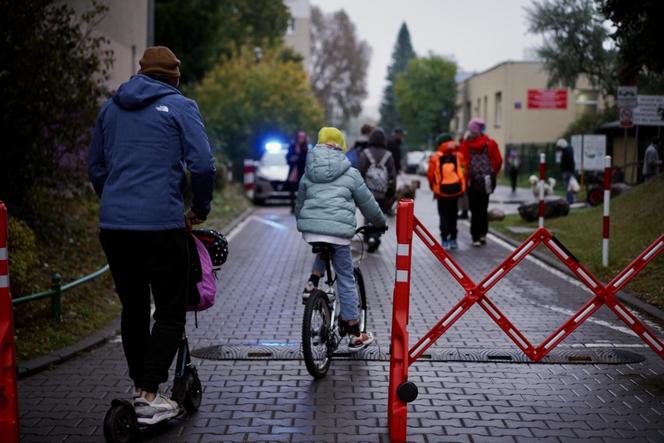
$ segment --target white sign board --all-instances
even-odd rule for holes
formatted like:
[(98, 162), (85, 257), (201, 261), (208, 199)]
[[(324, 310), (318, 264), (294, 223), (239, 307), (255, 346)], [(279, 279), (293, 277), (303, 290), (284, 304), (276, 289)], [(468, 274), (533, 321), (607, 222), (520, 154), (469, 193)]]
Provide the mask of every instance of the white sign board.
[(638, 104), (634, 110), (633, 121), (635, 125), (652, 126), (664, 126), (664, 96), (656, 95), (639, 95), (637, 100)]
[(616, 103), (618, 108), (635, 108), (637, 105), (637, 86), (619, 86), (617, 92)]
[(584, 171), (604, 171), (604, 160), (606, 153), (606, 135), (574, 135), (571, 139), (571, 143), (574, 151), (575, 168), (580, 171), (583, 167)]

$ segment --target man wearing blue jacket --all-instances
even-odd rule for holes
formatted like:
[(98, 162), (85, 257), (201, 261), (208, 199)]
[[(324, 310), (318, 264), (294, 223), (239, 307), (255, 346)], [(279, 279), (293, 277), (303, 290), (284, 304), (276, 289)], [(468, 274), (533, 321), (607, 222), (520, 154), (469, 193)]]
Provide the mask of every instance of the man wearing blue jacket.
[[(203, 122), (196, 103), (179, 93), (180, 62), (167, 47), (149, 47), (140, 61), (140, 72), (122, 85), (111, 99), (104, 103), (98, 115), (88, 159), (89, 177), (100, 200), (100, 237), (123, 308), (121, 318), (122, 342), (134, 388), (134, 404), (140, 423), (151, 424), (176, 415), (178, 406), (167, 397), (158, 393), (159, 384), (165, 382), (185, 326), (189, 265), (186, 227), (205, 221), (210, 209), (215, 172), (214, 161)], [(192, 207), (186, 213), (182, 194), (185, 183), (185, 168), (190, 172), (193, 191)], [(150, 293), (155, 301), (154, 326), (150, 332)]]

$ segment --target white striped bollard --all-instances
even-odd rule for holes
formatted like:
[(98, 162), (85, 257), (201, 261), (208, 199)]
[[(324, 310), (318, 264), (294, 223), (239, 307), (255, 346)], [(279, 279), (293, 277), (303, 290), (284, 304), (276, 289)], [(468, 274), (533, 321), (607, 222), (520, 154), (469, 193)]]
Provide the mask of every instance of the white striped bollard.
[(602, 266), (607, 268), (609, 259), (609, 243), (610, 221), (610, 205), (612, 170), (612, 156), (606, 156), (605, 159), (604, 178), (603, 182), (604, 188), (603, 215), (603, 228), (602, 251)]
[(540, 153), (539, 180), (539, 215), (538, 219), (540, 228), (544, 227), (544, 215), (545, 211), (544, 198), (544, 183), (546, 171), (546, 157), (545, 153)]

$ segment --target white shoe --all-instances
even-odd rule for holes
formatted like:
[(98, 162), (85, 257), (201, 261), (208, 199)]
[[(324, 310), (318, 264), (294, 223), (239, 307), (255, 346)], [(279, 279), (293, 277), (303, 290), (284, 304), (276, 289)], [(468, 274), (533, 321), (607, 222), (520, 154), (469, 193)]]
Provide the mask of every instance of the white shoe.
[(358, 336), (351, 336), (349, 340), (348, 351), (352, 353), (357, 352), (365, 348), (370, 345), (374, 340), (374, 335), (370, 332), (363, 332)]
[(140, 397), (134, 400), (134, 406), (139, 424), (151, 425), (176, 416), (180, 413), (180, 406), (173, 400), (168, 398), (159, 392), (153, 401), (149, 401), (143, 397)]

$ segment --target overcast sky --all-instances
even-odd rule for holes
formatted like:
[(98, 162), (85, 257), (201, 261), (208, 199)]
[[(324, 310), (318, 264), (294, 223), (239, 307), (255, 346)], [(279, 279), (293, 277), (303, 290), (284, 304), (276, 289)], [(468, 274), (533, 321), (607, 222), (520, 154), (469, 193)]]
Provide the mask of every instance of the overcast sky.
[(344, 8), (356, 26), (359, 38), (366, 40), (373, 50), (367, 78), (369, 94), (364, 104), (364, 112), (372, 116), (377, 116), (388, 66), (391, 61), (391, 54), (401, 23), (405, 21), (409, 29), (414, 49), (418, 55), (425, 55), (430, 52), (454, 58), (463, 71), (481, 71), (505, 60), (524, 60), (524, 50), (537, 46), (542, 39), (527, 32), (527, 22), (524, 7), (531, 4), (533, 0), (311, 0), (311, 4), (319, 7), (327, 13)]

